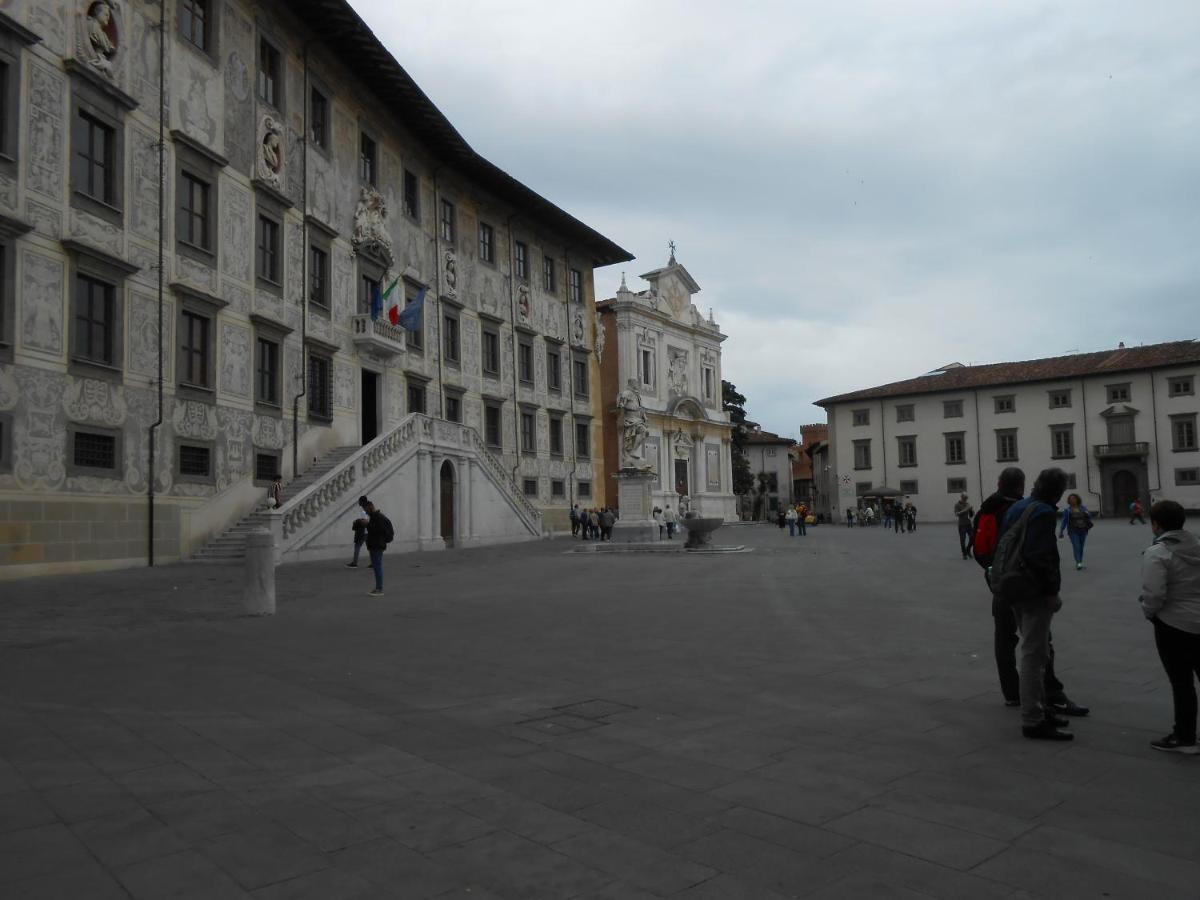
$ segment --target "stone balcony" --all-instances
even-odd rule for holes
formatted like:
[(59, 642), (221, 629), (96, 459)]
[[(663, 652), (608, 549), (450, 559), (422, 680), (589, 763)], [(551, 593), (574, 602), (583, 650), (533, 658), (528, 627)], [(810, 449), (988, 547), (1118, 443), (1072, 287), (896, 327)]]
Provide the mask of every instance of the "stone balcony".
[(1129, 443), (1107, 444), (1095, 445), (1094, 450), (1097, 459), (1131, 458), (1145, 458), (1149, 452), (1149, 442), (1131, 442)]
[(361, 353), (377, 359), (387, 360), (398, 355), (404, 351), (406, 346), (406, 333), (404, 329), (393, 325), (385, 319), (372, 319), (370, 315), (363, 314), (352, 317), (352, 340)]

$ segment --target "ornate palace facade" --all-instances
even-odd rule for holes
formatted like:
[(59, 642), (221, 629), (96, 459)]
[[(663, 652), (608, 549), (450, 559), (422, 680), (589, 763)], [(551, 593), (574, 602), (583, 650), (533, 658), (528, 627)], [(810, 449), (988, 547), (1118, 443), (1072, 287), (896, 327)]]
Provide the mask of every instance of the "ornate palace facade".
[[(475, 430), (502, 505), (501, 474), (530, 502), (545, 531), (563, 526), (570, 503), (593, 495), (602, 470), (593, 268), (632, 258), (625, 251), (501, 171), (472, 150), (343, 0), (166, 0), (167, 23), (159, 30), (160, 3), (137, 0), (17, 0), (0, 11), (0, 289), (0, 555), (8, 574), (145, 563), (149, 547), (149, 494), (155, 494), (154, 552), (159, 560), (185, 557), (258, 505), (276, 472), (289, 481), (329, 454), (370, 443), (416, 412)], [(387, 308), (424, 300), (420, 329), (406, 332), (388, 322)], [(380, 317), (371, 317), (372, 298), (394, 284)]]

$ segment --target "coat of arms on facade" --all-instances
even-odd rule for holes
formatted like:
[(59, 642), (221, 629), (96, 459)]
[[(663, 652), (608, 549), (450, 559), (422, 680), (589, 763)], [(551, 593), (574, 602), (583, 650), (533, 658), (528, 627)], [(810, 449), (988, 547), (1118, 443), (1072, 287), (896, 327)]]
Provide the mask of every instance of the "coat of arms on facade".
[(121, 37), (115, 0), (95, 0), (83, 3), (77, 35), (77, 54), (94, 69), (111, 79), (115, 77), (116, 62), (121, 43)]
[(453, 251), (447, 250), (444, 254), (444, 277), (445, 293), (448, 298), (455, 298), (457, 295), (457, 285), (456, 258)]
[(258, 164), (258, 177), (278, 190), (282, 190), (282, 180), (284, 161), (284, 152), (281, 122), (269, 114), (263, 116), (260, 123), (260, 134)]
[(362, 187), (354, 218), (352, 244), (356, 253), (364, 253), (378, 257), (390, 268), (393, 261), (393, 250), (392, 241), (387, 229), (387, 208), (386, 203), (379, 191), (372, 186), (366, 185)]
[(522, 322), (528, 323), (531, 317), (532, 310), (531, 305), (530, 291), (527, 285), (522, 284), (518, 287), (517, 298), (517, 308), (519, 317)]

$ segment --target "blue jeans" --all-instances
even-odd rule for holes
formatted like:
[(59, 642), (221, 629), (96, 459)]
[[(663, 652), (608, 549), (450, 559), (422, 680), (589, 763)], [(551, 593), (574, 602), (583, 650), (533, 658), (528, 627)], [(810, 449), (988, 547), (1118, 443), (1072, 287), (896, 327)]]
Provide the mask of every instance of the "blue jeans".
[(363, 541), (354, 541), (354, 550), (352, 562), (353, 565), (357, 565), (359, 560), (360, 552), (364, 543)]
[(369, 549), (369, 553), (371, 562), (371, 566), (374, 571), (375, 577), (375, 590), (383, 590), (383, 573), (382, 569), (383, 549)]
[(789, 536), (795, 536), (796, 522), (788, 521)]
[(1083, 558), (1084, 546), (1087, 536), (1087, 530), (1082, 530), (1068, 529), (1068, 535), (1072, 545), (1075, 562), (1081, 565)]
[(806, 521), (802, 518), (797, 520), (797, 525), (798, 531), (801, 536), (806, 536)]

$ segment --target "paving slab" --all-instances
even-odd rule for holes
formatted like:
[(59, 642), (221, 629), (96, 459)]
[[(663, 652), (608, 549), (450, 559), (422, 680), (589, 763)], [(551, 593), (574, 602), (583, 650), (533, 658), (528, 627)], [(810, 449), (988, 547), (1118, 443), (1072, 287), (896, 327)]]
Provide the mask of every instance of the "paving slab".
[(0, 604), (0, 892), (6, 897), (508, 898), (819, 897), (1049, 898), (1063, 896), (1194, 897), (1200, 878), (1200, 761), (1153, 753), (1147, 743), (1170, 727), (1170, 693), (1136, 603), (1139, 557), (1149, 531), (1101, 521), (1089, 539), (1087, 569), (1064, 572), (1064, 609), (1054, 622), (1058, 669), (1072, 696), (1094, 708), (1069, 746), (1024, 741), (1016, 712), (1001, 705), (992, 656), (990, 604), (975, 564), (960, 560), (953, 528), (926, 524), (916, 535), (818, 526), (802, 539), (765, 525), (737, 529), (749, 553), (720, 556), (572, 554), (567, 541), (388, 557), (385, 598), (365, 597), (366, 574), (324, 564), (287, 565), (277, 572), (278, 613), (264, 620), (238, 614), (239, 568), (187, 565), (7, 583)]

